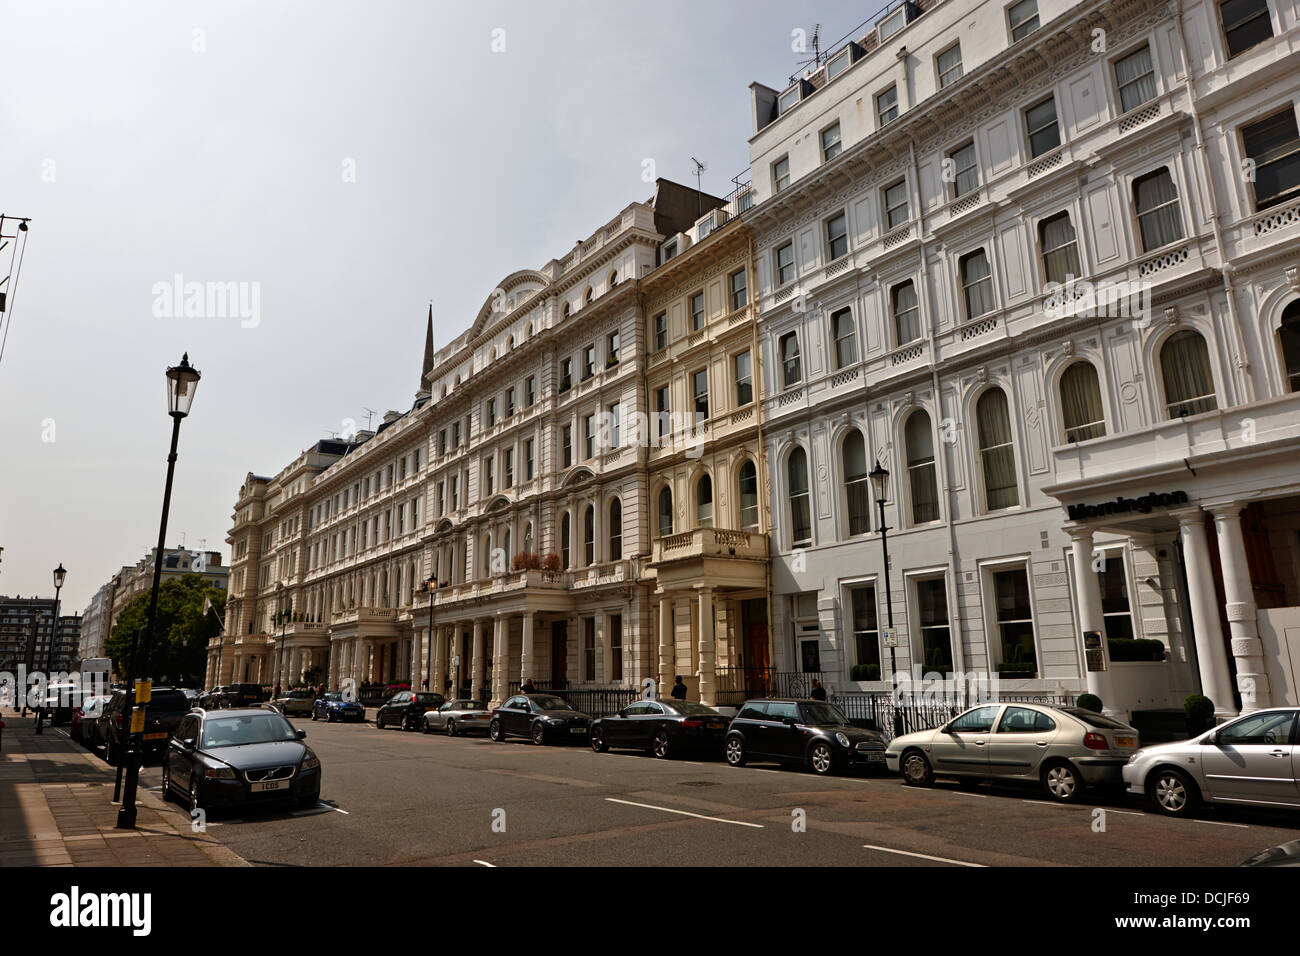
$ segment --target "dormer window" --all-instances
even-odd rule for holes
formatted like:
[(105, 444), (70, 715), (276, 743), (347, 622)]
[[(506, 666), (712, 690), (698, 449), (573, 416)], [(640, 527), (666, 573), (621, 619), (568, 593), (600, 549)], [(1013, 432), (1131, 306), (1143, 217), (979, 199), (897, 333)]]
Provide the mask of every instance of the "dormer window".
[(828, 61), (826, 68), (826, 78), (828, 81), (836, 77), (847, 69), (851, 64), (851, 48), (846, 47), (843, 51), (836, 55)]
[(910, 4), (906, 4), (880, 23), (877, 28), (881, 45), (903, 30), (909, 21)]
[(779, 114), (783, 114), (800, 102), (801, 96), (801, 84), (797, 83), (782, 94), (778, 102), (778, 110)]

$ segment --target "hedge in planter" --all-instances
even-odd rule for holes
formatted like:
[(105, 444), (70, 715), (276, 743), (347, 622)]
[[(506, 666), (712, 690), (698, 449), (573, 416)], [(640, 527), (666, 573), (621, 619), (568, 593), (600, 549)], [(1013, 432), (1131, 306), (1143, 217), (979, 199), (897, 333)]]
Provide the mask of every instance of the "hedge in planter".
[(1112, 638), (1107, 641), (1110, 660), (1114, 662), (1159, 662), (1165, 660), (1165, 646), (1163, 642), (1153, 639)]
[(872, 663), (870, 664), (864, 664), (852, 665), (850, 673), (851, 679), (855, 681), (876, 681), (881, 679), (881, 670), (880, 665)]

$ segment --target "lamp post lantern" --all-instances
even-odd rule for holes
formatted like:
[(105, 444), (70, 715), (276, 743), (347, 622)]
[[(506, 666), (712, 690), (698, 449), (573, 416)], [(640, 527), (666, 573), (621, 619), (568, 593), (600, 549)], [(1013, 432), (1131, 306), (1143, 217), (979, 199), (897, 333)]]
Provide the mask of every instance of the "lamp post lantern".
[(47, 653), (47, 662), (45, 670), (45, 680), (46, 690), (37, 713), (35, 727), (35, 734), (43, 734), (44, 717), (49, 698), (48, 688), (50, 684), (54, 666), (54, 652), (59, 630), (59, 614), (60, 592), (66, 577), (66, 572), (61, 563), (53, 572), (53, 579), (56, 593), (53, 612), (52, 627)]
[[(186, 352), (179, 365), (168, 368), (166, 374), (168, 412), (173, 421), (171, 441), (152, 585), (143, 642), (141, 671), (146, 679), (152, 678), (152, 654), (160, 581), (165, 549), (165, 540), (181, 422), (189, 413), (201, 374), (191, 366)], [(126, 755), (127, 767), (123, 799), (119, 809), (116, 825), (118, 829), (134, 829), (136, 820), (136, 796), (141, 758), (139, 748), (135, 746), (134, 735), (128, 734)], [(125, 714), (129, 720), (134, 714), (135, 706), (134, 681), (128, 684)]]
[[(883, 575), (887, 614), (887, 626), (892, 633), (894, 626), (892, 609), (892, 594), (890, 580), (890, 565), (887, 538), (888, 527), (885, 516), (885, 504), (888, 499), (890, 473), (878, 459), (874, 468), (868, 475), (878, 507), (883, 563)], [(896, 670), (896, 639), (889, 648), (890, 654), (890, 679), (897, 691)], [(902, 733), (901, 718), (897, 700), (895, 700), (894, 715), (894, 734)]]

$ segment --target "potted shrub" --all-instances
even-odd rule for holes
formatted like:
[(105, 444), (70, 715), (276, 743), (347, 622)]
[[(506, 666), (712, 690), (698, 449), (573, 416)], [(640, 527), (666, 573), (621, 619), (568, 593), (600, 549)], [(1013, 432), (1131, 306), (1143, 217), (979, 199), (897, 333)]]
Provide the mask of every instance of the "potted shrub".
[(550, 572), (559, 572), (561, 569), (561, 560), (559, 554), (553, 552), (546, 555), (542, 563), (541, 569)]
[(851, 666), (850, 675), (851, 679), (855, 681), (876, 681), (880, 680), (880, 665), (873, 663), (859, 664)]
[(1195, 736), (1214, 726), (1214, 704), (1212, 700), (1202, 694), (1191, 694), (1184, 700), (1184, 708), (1187, 719), (1188, 736)]
[(1079, 694), (1075, 704), (1080, 708), (1100, 714), (1103, 709), (1103, 702), (1098, 696), (1089, 693)]

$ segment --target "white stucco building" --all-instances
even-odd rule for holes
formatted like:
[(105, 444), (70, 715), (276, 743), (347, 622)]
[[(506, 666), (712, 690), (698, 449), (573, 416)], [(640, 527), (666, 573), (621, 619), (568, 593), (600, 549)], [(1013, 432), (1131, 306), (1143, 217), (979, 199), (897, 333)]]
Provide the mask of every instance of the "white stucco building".
[[(945, 2), (906, 3), (809, 73), (777, 88), (754, 83), (751, 169), (757, 201), (746, 221), (755, 234), (773, 530), (773, 651), (778, 667), (820, 672), (836, 688), (883, 689), (892, 665), (881, 634), (887, 614), (879, 523), (867, 473), (878, 460), (892, 473), (886, 515), (898, 669), (1000, 672), (1003, 693), (1096, 693), (1117, 713), (1179, 707), (1186, 694), (1203, 691), (1222, 713), (1300, 699), (1300, 152), (1295, 116), (1300, 94), (1300, 10), (1283, 0)], [(1078, 280), (1132, 295), (1110, 308)], [(1089, 670), (1085, 633), (1101, 638)]]

